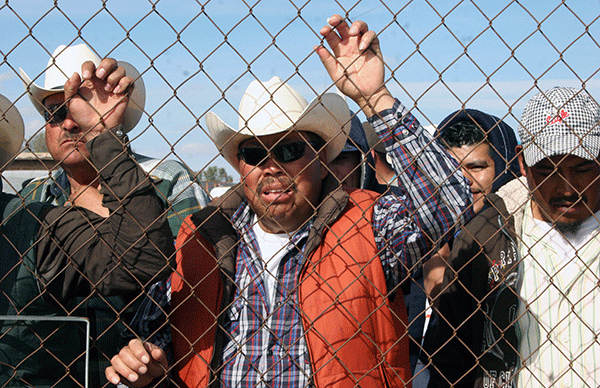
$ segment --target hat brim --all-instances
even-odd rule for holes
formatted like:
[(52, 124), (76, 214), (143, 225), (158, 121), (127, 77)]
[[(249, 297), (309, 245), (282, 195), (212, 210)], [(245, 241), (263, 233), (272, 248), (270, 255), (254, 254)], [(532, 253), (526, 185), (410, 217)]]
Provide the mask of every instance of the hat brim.
[[(144, 82), (138, 70), (132, 65), (125, 61), (118, 61), (118, 65), (124, 68), (127, 76), (134, 78), (134, 87), (131, 93), (127, 109), (124, 116), (123, 127), (124, 131), (128, 132), (134, 128), (140, 120), (145, 107), (146, 94)], [(38, 112), (43, 116), (45, 109), (43, 102), (46, 98), (52, 95), (64, 92), (64, 87), (51, 89), (47, 89), (35, 84), (27, 74), (20, 68), (20, 73), (21, 77), (29, 96), (30, 100)]]
[(22, 117), (15, 106), (7, 98), (0, 94), (0, 171), (19, 151), (23, 142), (24, 134), (24, 125)]
[(530, 167), (534, 166), (544, 159), (556, 156), (572, 155), (591, 161), (596, 161), (600, 155), (600, 135), (590, 134), (583, 139), (574, 134), (565, 135), (558, 137), (554, 134), (550, 133), (543, 133), (527, 144), (523, 145), (523, 157), (526, 165)]
[(339, 95), (332, 93), (326, 93), (313, 99), (302, 112), (294, 124), (286, 128), (274, 127), (264, 130), (253, 130), (246, 127), (239, 130), (233, 128), (224, 122), (219, 116), (212, 112), (208, 112), (205, 119), (210, 136), (222, 155), (233, 168), (239, 172), (238, 157), (237, 158), (239, 144), (246, 139), (286, 132), (293, 130), (311, 132), (321, 137), (326, 143), (326, 162), (330, 163), (340, 154), (346, 142), (350, 129), (350, 112), (344, 99)]

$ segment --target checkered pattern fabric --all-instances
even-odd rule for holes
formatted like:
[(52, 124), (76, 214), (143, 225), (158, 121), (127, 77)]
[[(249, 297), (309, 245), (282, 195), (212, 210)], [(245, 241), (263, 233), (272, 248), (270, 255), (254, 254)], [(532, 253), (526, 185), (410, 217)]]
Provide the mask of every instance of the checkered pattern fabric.
[(519, 132), (524, 151), (525, 162), (529, 166), (533, 166), (543, 159), (557, 155), (565, 155), (570, 154), (594, 161), (600, 153), (600, 107), (592, 97), (583, 90), (567, 87), (554, 87), (533, 97), (527, 104), (523, 112)]

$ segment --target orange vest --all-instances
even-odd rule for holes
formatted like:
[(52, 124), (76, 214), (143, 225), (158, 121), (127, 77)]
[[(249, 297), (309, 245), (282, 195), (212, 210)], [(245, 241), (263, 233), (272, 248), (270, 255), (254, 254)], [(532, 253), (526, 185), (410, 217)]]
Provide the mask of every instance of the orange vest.
[[(402, 293), (398, 291), (392, 301), (388, 300), (385, 278), (375, 244), (372, 225), (372, 206), (377, 197), (376, 193), (359, 190), (352, 192), (348, 205), (332, 225), (325, 227), (321, 242), (309, 256), (301, 273), (299, 296), (305, 338), (310, 355), (313, 378), (316, 387), (397, 387), (410, 386), (410, 369), (406, 311)], [(183, 224), (177, 239), (177, 268), (172, 278), (172, 308), (171, 320), (175, 362), (174, 369), (176, 382), (189, 387), (207, 387), (211, 381), (210, 365), (213, 354), (217, 323), (223, 292), (223, 284), (214, 249), (197, 231), (189, 217)]]

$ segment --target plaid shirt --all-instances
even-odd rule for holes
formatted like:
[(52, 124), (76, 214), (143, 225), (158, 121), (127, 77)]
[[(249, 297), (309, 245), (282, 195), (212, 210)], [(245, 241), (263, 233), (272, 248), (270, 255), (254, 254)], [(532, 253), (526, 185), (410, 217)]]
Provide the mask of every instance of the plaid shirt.
[[(173, 236), (176, 236), (183, 221), (187, 216), (199, 210), (209, 202), (208, 194), (204, 191), (196, 181), (191, 172), (180, 163), (172, 160), (160, 160), (137, 154), (132, 154), (143, 170), (148, 173), (153, 180), (155, 187), (168, 210), (168, 220)], [(70, 193), (70, 184), (64, 170), (61, 168), (51, 173), (51, 177), (32, 180), (20, 191), (20, 195), (25, 199), (26, 203), (33, 202), (44, 202), (51, 203), (57, 206), (61, 206), (67, 203)]]
[[(219, 376), (223, 387), (305, 387), (311, 385), (311, 367), (304, 335), (297, 296), (299, 277), (305, 258), (303, 252), (312, 221), (293, 234), (280, 263), (277, 275), (278, 282), (273, 306), (269, 306), (263, 279), (263, 263), (258, 254), (259, 250), (252, 227), (252, 211), (245, 201), (233, 216), (232, 221), (241, 233), (241, 240), (238, 248), (235, 281), (237, 286), (232, 306), (228, 309), (229, 321), (225, 328), (227, 337), (223, 357), (223, 366)], [(392, 110), (381, 112), (382, 120), (377, 117), (369, 119), (393, 158), (393, 165), (399, 173), (400, 185), (406, 194), (399, 196), (388, 195), (380, 198), (374, 205), (373, 222), (376, 243), (390, 292), (394, 292), (412, 269), (421, 259), (447, 242), (448, 232), (458, 222), (465, 222), (472, 214), (467, 208), (470, 203), (470, 190), (456, 163), (397, 100)], [(155, 333), (139, 332), (145, 338), (150, 338), (151, 333), (159, 344), (169, 343), (169, 332)], [(149, 325), (146, 320), (155, 313), (149, 308), (145, 317), (141, 316), (132, 324), (140, 330)], [(152, 302), (155, 310), (169, 311), (167, 307)], [(159, 301), (167, 298), (155, 297)], [(165, 314), (159, 314), (162, 320)]]

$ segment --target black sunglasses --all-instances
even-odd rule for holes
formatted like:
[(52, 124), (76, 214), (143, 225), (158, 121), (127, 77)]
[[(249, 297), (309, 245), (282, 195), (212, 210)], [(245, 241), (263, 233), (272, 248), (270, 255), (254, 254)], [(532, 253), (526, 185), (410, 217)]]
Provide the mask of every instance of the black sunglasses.
[(310, 142), (299, 141), (297, 142), (293, 142), (281, 144), (275, 146), (269, 150), (260, 146), (251, 146), (240, 148), (238, 154), (238, 158), (246, 163), (247, 165), (258, 166), (265, 164), (270, 153), (278, 163), (287, 163), (295, 161), (303, 157), (305, 153), (306, 147), (309, 143), (312, 147), (317, 147), (316, 143)]
[(52, 124), (60, 124), (66, 119), (69, 112), (66, 104), (61, 104), (59, 105), (53, 105), (46, 107), (43, 112), (43, 116), (47, 123)]

